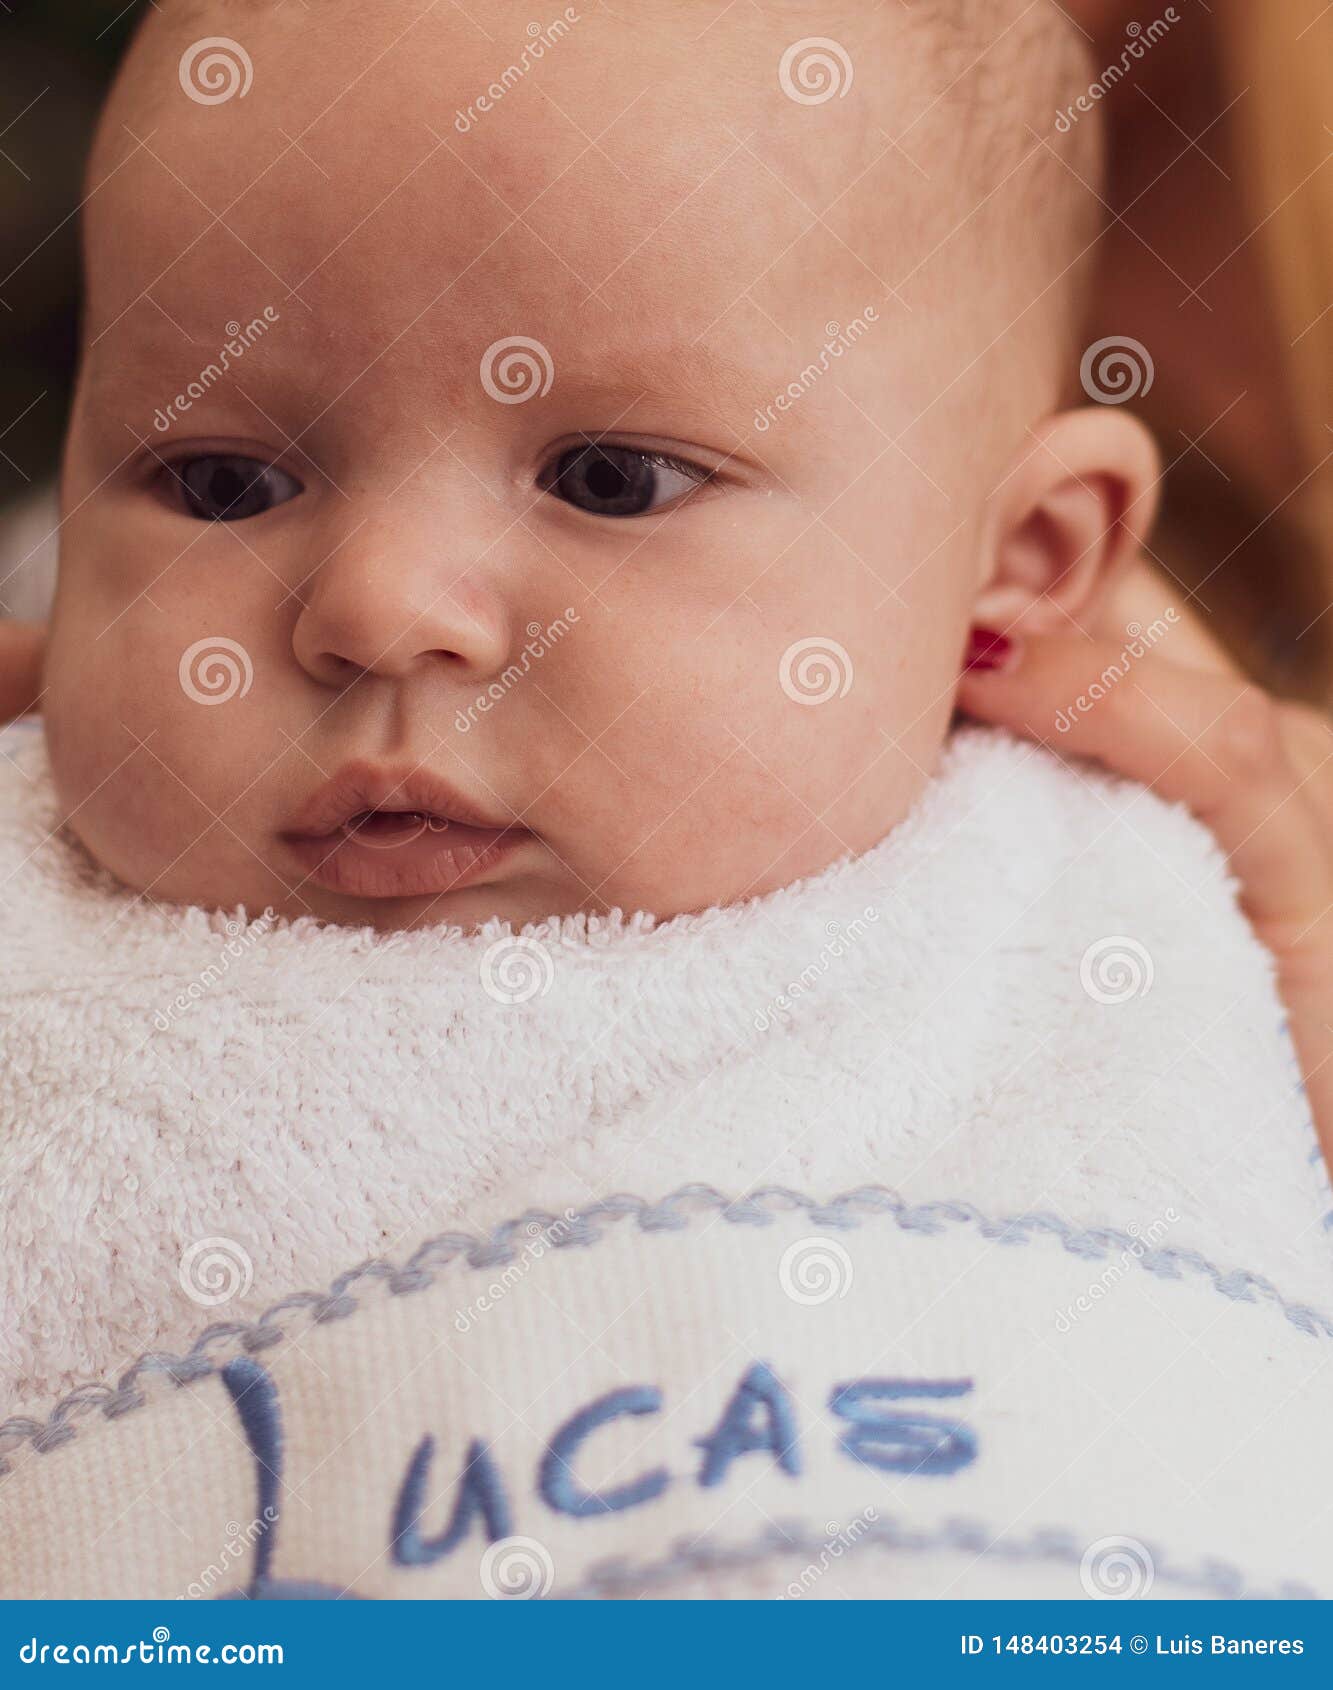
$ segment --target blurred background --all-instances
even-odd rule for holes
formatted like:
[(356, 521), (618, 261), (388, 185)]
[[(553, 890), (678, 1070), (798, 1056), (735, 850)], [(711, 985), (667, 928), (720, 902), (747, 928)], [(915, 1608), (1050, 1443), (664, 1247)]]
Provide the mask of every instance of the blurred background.
[[(78, 287), (78, 201), (87, 146), (100, 100), (145, 0), (5, 0), (0, 9), (0, 513), (21, 520), (22, 556), (48, 532), (49, 484), (55, 470), (75, 361)], [(45, 560), (39, 553), (21, 575), (0, 587), (0, 607), (18, 615), (39, 612)]]
[(133, 26), (142, 0), (105, 0), (6, 0), (0, 27), (0, 289), (0, 432), (0, 503), (12, 501), (50, 473), (55, 464), (75, 355), (77, 283), (77, 208), (85, 153), (100, 98)]

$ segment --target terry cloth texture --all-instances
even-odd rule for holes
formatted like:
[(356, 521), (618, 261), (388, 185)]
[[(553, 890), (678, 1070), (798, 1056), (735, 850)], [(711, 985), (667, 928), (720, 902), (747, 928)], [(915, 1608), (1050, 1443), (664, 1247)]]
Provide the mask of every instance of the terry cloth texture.
[[(633, 1387), (661, 1394), (605, 1405), (560, 1448), (618, 1448), (627, 1483), (637, 1478), (632, 1442), (699, 1386), (662, 1490), (604, 1515), (624, 1565), (655, 1564), (722, 1515), (721, 1493), (754, 1462), (790, 1485), (784, 1428), (820, 1420), (824, 1460), (878, 1473), (867, 1565), (921, 1522), (902, 1462), (921, 1455), (937, 1502), (975, 1481), (984, 1461), (1018, 1460), (1016, 1487), (977, 1495), (974, 1529), (1005, 1536), (1012, 1575), (1027, 1526), (1063, 1532), (1060, 1564), (1107, 1517), (1102, 1488), (1038, 1510), (1052, 1448), (1084, 1473), (1070, 1435), (1111, 1436), (1097, 1393), (1140, 1433), (1138, 1482), (1117, 1458), (1117, 1497), (1151, 1515), (1173, 1568), (1215, 1554), (1259, 1585), (1331, 1582), (1283, 1501), (1327, 1473), (1326, 1439), (1283, 1415), (1328, 1416), (1329, 1199), (1266, 955), (1245, 926), (1218, 850), (1183, 810), (996, 733), (960, 733), (913, 814), (869, 854), (754, 902), (659, 924), (643, 915), (393, 935), (151, 905), (112, 885), (61, 832), (40, 735), (0, 739), (1, 1116), (4, 1395), (36, 1471), (107, 1487), (109, 1465), (149, 1446), (194, 1405), (220, 1418), (237, 1468), (208, 1491), (224, 1527), (249, 1457), (217, 1373), (38, 1454), (55, 1396), (89, 1380), (116, 1381), (144, 1351), (187, 1353), (207, 1321), (246, 1324), (287, 1294), (322, 1289), (367, 1256), (405, 1262), (422, 1240), (452, 1229), (475, 1237), (533, 1209), (567, 1221), (626, 1189), (651, 1199), (691, 1184), (730, 1195), (787, 1187), (819, 1200), (784, 1247), (825, 1233), (818, 1203), (854, 1187), (888, 1188), (890, 1204), (986, 1219), (929, 1245), (895, 1223), (865, 1255), (821, 1339), (808, 1322), (797, 1250), (780, 1287), (766, 1250), (707, 1244), (677, 1260), (652, 1229), (624, 1228), (614, 1249), (548, 1251), (561, 1272), (525, 1276), (523, 1297), (449, 1285), (445, 1332), (483, 1397), (524, 1405), (517, 1379), (560, 1381), (505, 1482), (508, 1513), (480, 1478), (494, 1527), (532, 1525), (521, 1482), (542, 1519), (586, 1521), (549, 1502), (535, 1450), (608, 1393)], [(440, 1440), (422, 1491), (422, 1541), (444, 1539), (464, 1438), (502, 1435), (467, 1397), (442, 1427), (406, 1385), (440, 1349), (440, 1320), (383, 1313), (427, 1304), (394, 1297), (337, 1327), (342, 1348), (297, 1381), (307, 1343), (283, 1352), (274, 1390), (309, 1468), (348, 1442), (336, 1405), (382, 1380), (401, 1417), (383, 1428), (383, 1474), (366, 1508), (399, 1507), (403, 1472), (428, 1431)], [(312, 1548), (284, 1561), (283, 1576), (348, 1581), (389, 1544), (358, 1530), (326, 1567)], [(799, 1543), (871, 1503), (827, 1478), (799, 1497)], [(1226, 1523), (1198, 1503), (1205, 1449), (1222, 1496), (1246, 1462), (1263, 1483)], [(981, 1392), (1022, 1392), (1030, 1441), (1005, 1453), (993, 1434), (1020, 1412), (970, 1414)], [(864, 1425), (890, 1404), (897, 1419), (867, 1463)], [(609, 1368), (607, 1330), (630, 1326), (640, 1347)], [(707, 1545), (670, 1574), (712, 1586)], [(1160, 1396), (1156, 1420), (1133, 1412), (1134, 1390)], [(593, 1578), (579, 1550), (565, 1581)], [(1162, 1287), (1151, 1259), (1189, 1282)], [(931, 1542), (954, 1530), (936, 1508)], [(660, 1501), (662, 1526), (634, 1536)]]

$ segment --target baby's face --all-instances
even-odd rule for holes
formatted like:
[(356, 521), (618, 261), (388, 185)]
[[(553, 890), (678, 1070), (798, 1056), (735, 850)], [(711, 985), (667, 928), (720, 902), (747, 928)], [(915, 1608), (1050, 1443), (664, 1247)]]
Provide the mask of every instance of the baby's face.
[[(61, 575), (45, 706), (56, 777), (74, 829), (98, 861), (154, 897), (392, 927), (608, 909), (677, 913), (766, 891), (872, 845), (910, 806), (944, 736), (973, 591), (985, 486), (1012, 431), (1001, 391), (979, 422), (996, 319), (974, 307), (947, 219), (906, 135), (938, 92), (883, 21), (840, 24), (846, 92), (813, 103), (783, 49), (817, 30), (814, 17), (638, 0), (620, 18), (588, 1), (541, 34), (512, 0), (486, 7), (484, 30), (458, 7), (326, 0), (317, 30), (303, 7), (250, 6), (155, 20), (108, 112), (90, 205), (85, 358), (67, 452)], [(239, 40), (230, 70), (190, 51), (213, 34)]]

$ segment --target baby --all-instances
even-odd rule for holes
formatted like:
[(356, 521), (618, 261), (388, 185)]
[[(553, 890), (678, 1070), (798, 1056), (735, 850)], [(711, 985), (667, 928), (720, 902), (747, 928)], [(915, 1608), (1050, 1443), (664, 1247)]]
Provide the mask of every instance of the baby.
[(713, 6), (688, 0), (569, 9), (540, 30), (508, 0), (473, 22), (454, 6), (223, 4), (155, 8), (103, 118), (88, 186), (85, 345), (63, 477), (63, 550), (44, 701), (52, 764), (71, 826), (97, 861), (154, 898), (393, 928), (624, 909), (670, 916), (764, 893), (873, 845), (904, 815), (936, 764), (971, 627), (1016, 634), (1078, 614), (1149, 522), (1157, 465), (1141, 426), (1113, 406), (1063, 411), (1096, 200), (1094, 126), (1060, 135), (1049, 118), (1083, 74), (1078, 38), (1053, 5)]
[[(642, 1548), (647, 1506), (694, 1541), (749, 1498), (768, 1520), (793, 1504), (820, 1521), (866, 1506), (867, 1471), (897, 1506), (974, 1504), (997, 1532), (1029, 1508), (1103, 1535), (1133, 1502), (1203, 1557), (1236, 1522), (1189, 1506), (1226, 1449), (1200, 1436), (1177, 1494), (1144, 1477), (1145, 1424), (1104, 1358), (1206, 1342), (1240, 1227), (1247, 1263), (1318, 1305), (1328, 1289), (1307, 1126), (1297, 1121), (1267, 962), (1237, 915), (1218, 853), (1183, 812), (990, 734), (945, 749), (961, 667), (1002, 662), (1009, 641), (1084, 616), (1149, 526), (1159, 466), (1144, 428), (1079, 372), (1081, 285), (1098, 225), (1096, 124), (1056, 122), (1091, 80), (1078, 35), (1048, 0), (580, 4), (535, 22), (529, 5), (167, 0), (147, 16), (103, 117), (90, 170), (83, 353), (62, 479), (62, 553), (43, 698), (47, 747), (14, 753), (13, 823), (0, 841), (17, 986), (7, 1001), (11, 1185), (7, 1391), (30, 1408), (153, 1347), (188, 1350), (204, 1303), (240, 1321), (380, 1254), (397, 1261), (447, 1223), (482, 1234), (542, 1206), (547, 1246), (596, 1242), (595, 1215), (640, 1213), (643, 1241), (686, 1225), (683, 1211), (641, 1206), (686, 1185), (709, 1216), (797, 1228), (781, 1266), (719, 1224), (679, 1261), (640, 1241), (575, 1285), (546, 1264), (434, 1322), (431, 1351), (489, 1321), (439, 1389), (477, 1389), (436, 1428), (406, 1386), (364, 1460), (375, 1495), (311, 1518), (300, 1576), (403, 1595), (394, 1577), (456, 1578), (456, 1546), (605, 1516), (610, 1548)], [(324, 1351), (298, 1386), (293, 1352), (224, 1376), (263, 1474), (278, 1401), (331, 1403), (393, 1361)], [(871, 1211), (899, 1225), (857, 1258), (858, 1313), (817, 1329), (791, 1252)], [(1089, 1258), (1125, 1246), (1123, 1327), (1067, 1364), (1040, 1332), (1085, 1297)], [(1309, 1480), (1270, 1472), (1250, 1546), (1266, 1577), (1282, 1569), (1283, 1502)], [(657, 1467), (633, 1443), (670, 1398), (690, 1408)], [(1160, 1320), (1133, 1243), (1151, 1226), (1154, 1271), (1190, 1281)], [(341, 1473), (328, 1448), (288, 1424), (287, 1461)], [(1022, 1426), (1055, 1477), (988, 1455)], [(237, 1269), (225, 1296), (191, 1281), (204, 1246)], [(1079, 1412), (1042, 1417), (1067, 1377), (1096, 1380)], [(1066, 1439), (1106, 1415), (1094, 1478)], [(222, 1327), (169, 1369), (206, 1378)], [(24, 1579), (44, 1552), (38, 1530), (9, 1534)], [(357, 1402), (332, 1444), (352, 1449), (378, 1404)], [(1276, 1369), (1292, 1335), (1246, 1334)], [(829, 1474), (796, 1447), (818, 1421)], [(357, 1537), (357, 1520), (391, 1518), (387, 1545)], [(738, 1500), (733, 1463), (770, 1464)], [(429, 1250), (392, 1289), (423, 1291)], [(107, 1411), (140, 1406), (135, 1369)], [(1271, 1389), (1299, 1397), (1299, 1357)]]

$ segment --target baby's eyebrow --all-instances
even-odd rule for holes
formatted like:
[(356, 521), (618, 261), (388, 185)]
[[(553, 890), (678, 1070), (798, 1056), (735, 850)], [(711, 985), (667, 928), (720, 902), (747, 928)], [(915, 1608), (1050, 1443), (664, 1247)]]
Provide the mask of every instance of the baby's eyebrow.
[[(792, 359), (771, 330), (739, 339), (735, 330), (719, 330), (710, 341), (658, 336), (592, 322), (571, 341), (569, 332), (525, 335), (546, 347), (556, 386), (564, 397), (587, 400), (608, 428), (624, 416), (627, 429), (640, 405), (666, 408), (679, 428), (744, 430), (753, 411), (789, 378)], [(86, 401), (92, 410), (117, 416), (146, 405), (149, 416), (193, 381), (259, 409), (276, 382), (314, 414), (328, 403), (315, 374), (322, 360), (312, 357), (306, 335), (285, 333), (285, 321), (250, 339), (240, 355), (228, 354), (226, 341), (191, 337), (166, 319), (152, 316), (126, 322), (87, 349), (83, 376)], [(482, 333), (465, 328), (446, 339), (428, 362), (439, 371), (442, 407), (456, 406), (470, 396), (489, 412), (481, 377), (490, 323)], [(347, 374), (329, 377), (340, 394), (348, 387)], [(754, 354), (749, 361), (735, 355), (734, 345)], [(367, 354), (365, 362), (371, 372), (378, 361)]]
[(115, 334), (86, 347), (81, 380), (88, 401), (95, 409), (118, 411), (117, 401), (126, 398), (136, 403), (148, 402), (150, 410), (171, 400), (177, 391), (192, 382), (214, 385), (244, 400), (248, 383), (272, 382), (275, 374), (315, 404), (318, 395), (309, 378), (309, 357), (294, 363), (268, 328), (260, 319), (260, 329), (237, 323), (235, 334), (210, 340), (192, 338), (163, 321), (160, 333), (156, 327), (119, 328)]
[(659, 391), (679, 390), (711, 401), (739, 391), (743, 394), (763, 380), (762, 372), (752, 364), (743, 363), (719, 347), (703, 345), (698, 339), (690, 341), (667, 341), (645, 345), (641, 340), (623, 352), (598, 348), (596, 356), (586, 367), (578, 360), (570, 373), (577, 379), (582, 377), (605, 386), (616, 378), (628, 386), (636, 376)]
[(693, 341), (599, 345), (595, 336), (589, 336), (577, 352), (554, 358), (555, 380), (562, 383), (566, 392), (596, 398), (600, 405), (633, 407), (640, 400), (666, 401), (685, 418), (705, 422), (729, 421), (739, 425), (772, 390), (774, 383), (786, 382), (790, 359), (769, 348), (762, 355), (755, 339), (746, 343), (756, 352), (753, 363), (745, 363), (723, 349)]

